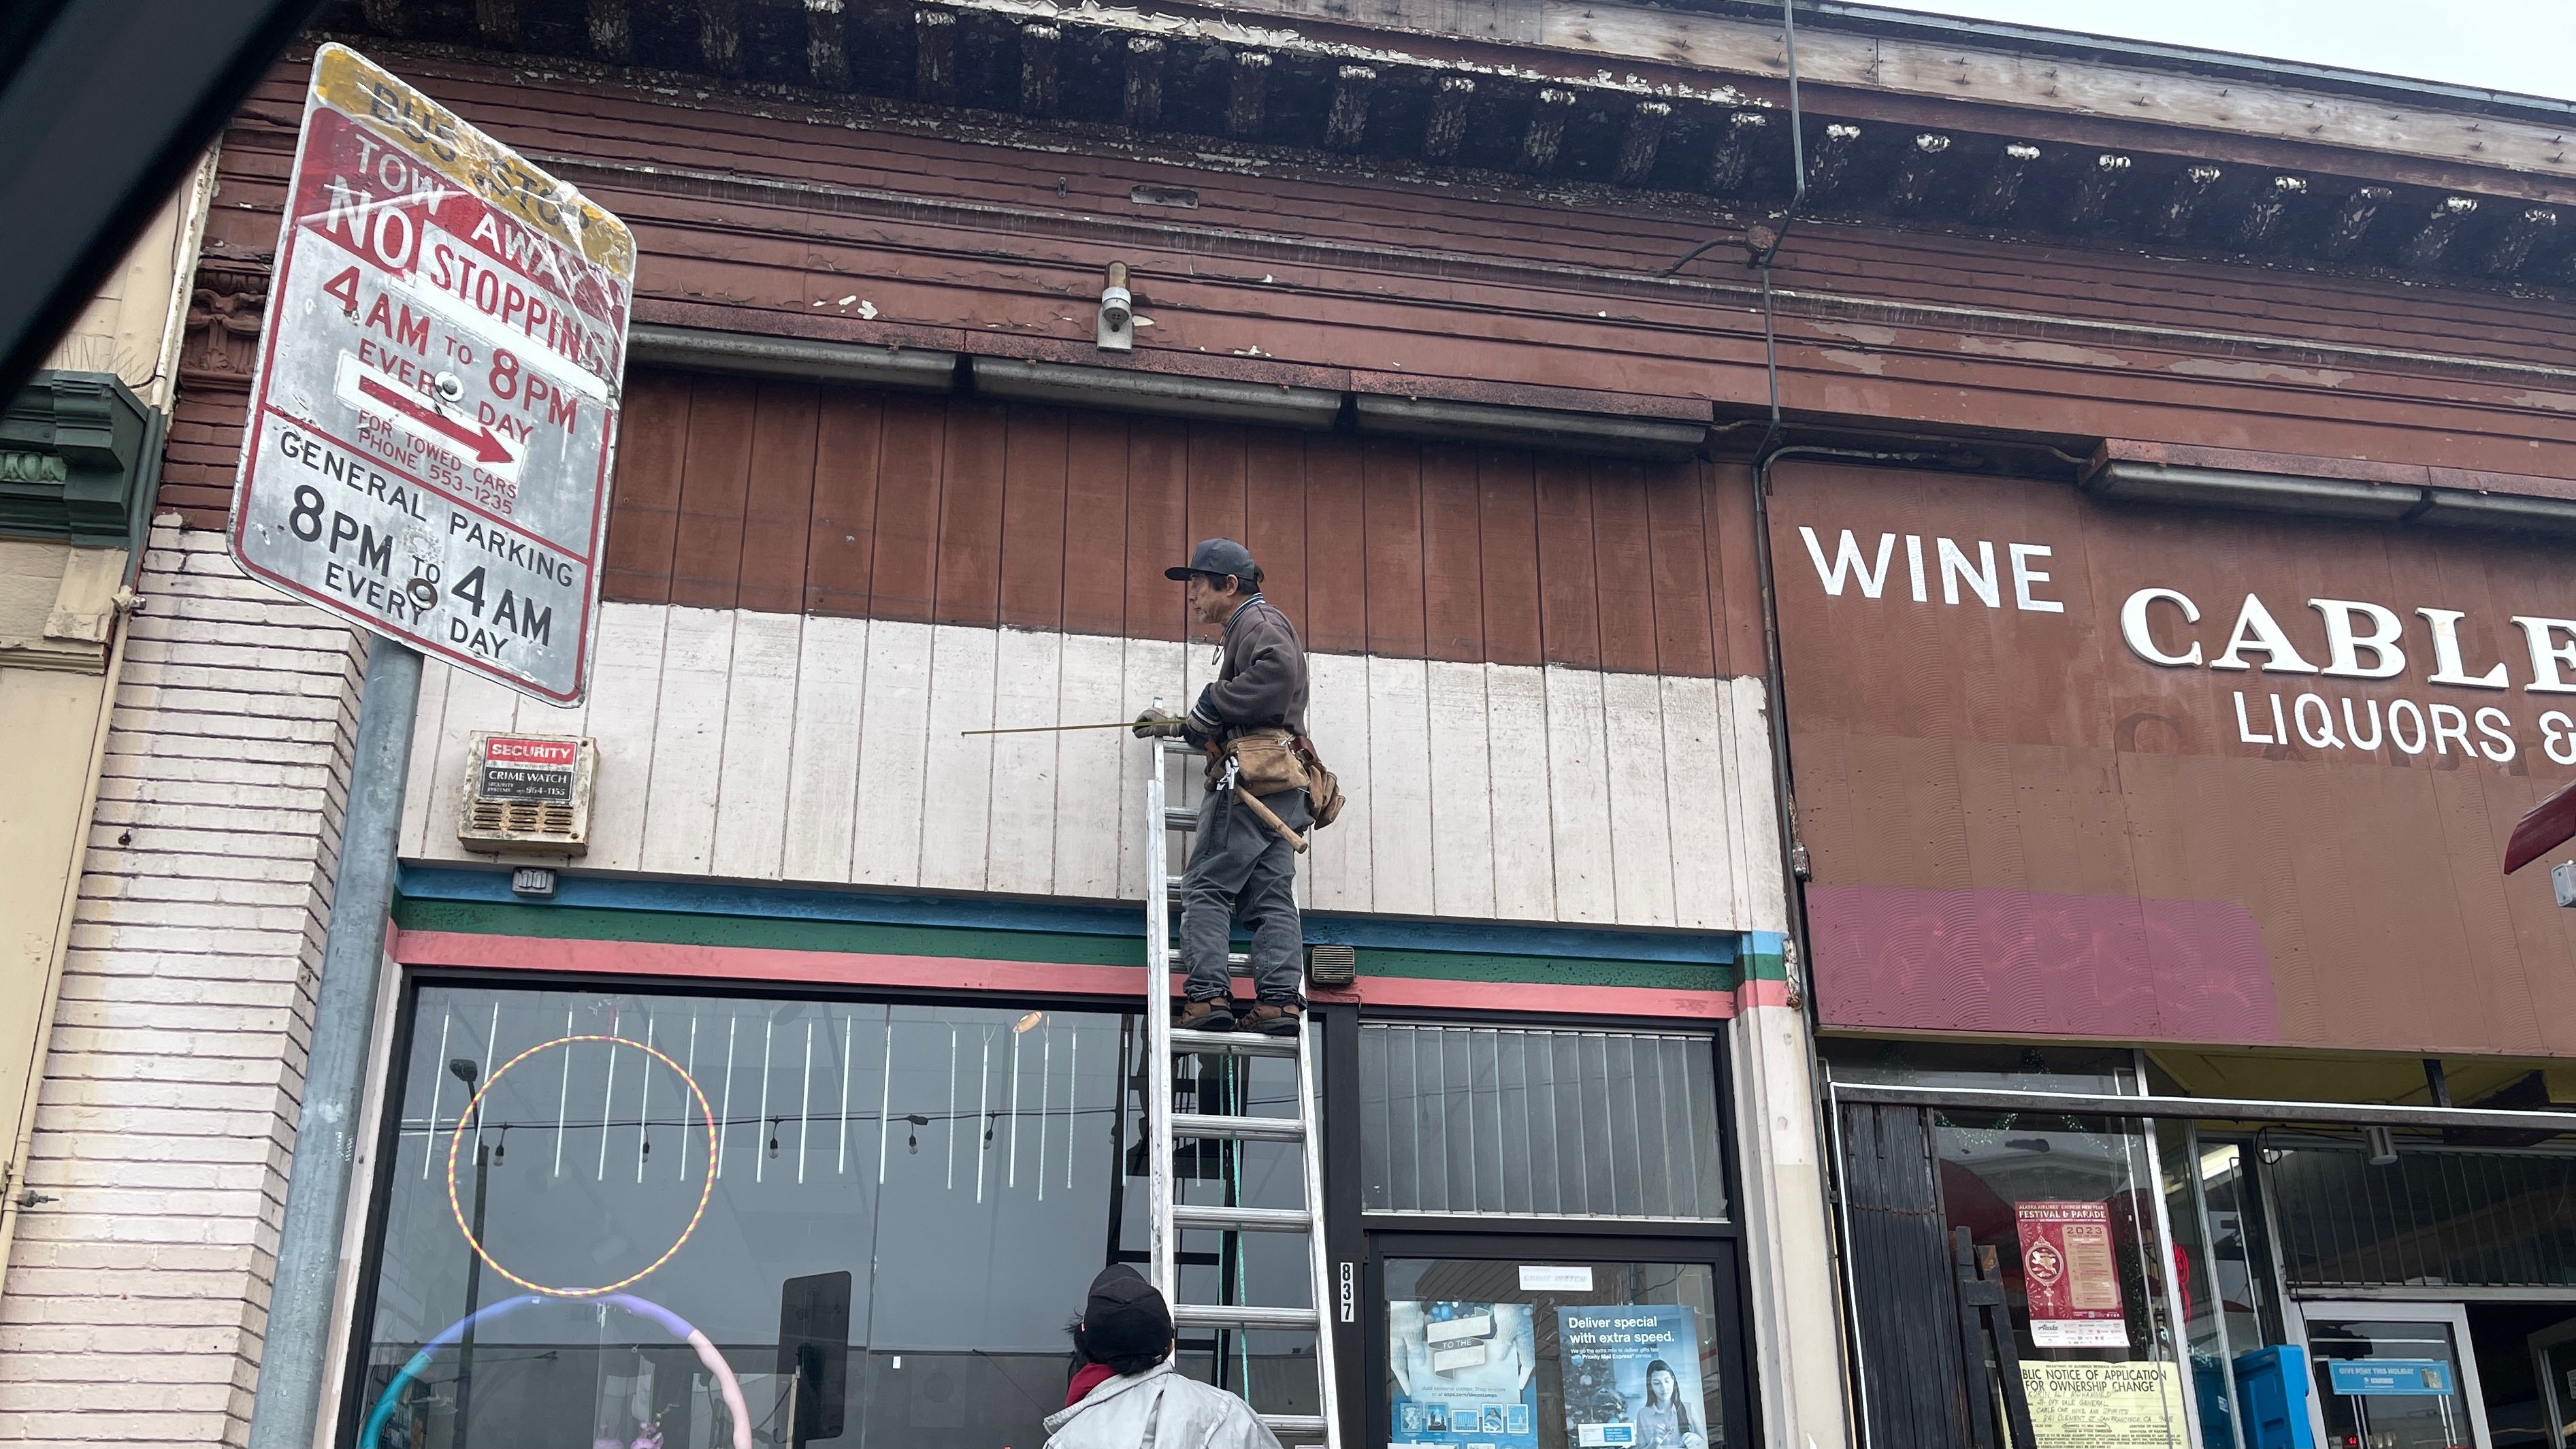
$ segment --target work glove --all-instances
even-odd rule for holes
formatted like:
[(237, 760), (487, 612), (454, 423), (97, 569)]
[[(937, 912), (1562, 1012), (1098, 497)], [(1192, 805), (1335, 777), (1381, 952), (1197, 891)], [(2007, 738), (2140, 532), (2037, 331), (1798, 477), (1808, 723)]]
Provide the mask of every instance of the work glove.
[(1134, 736), (1141, 739), (1160, 738), (1183, 738), (1186, 734), (1186, 720), (1159, 709), (1150, 708), (1137, 715), (1132, 731)]

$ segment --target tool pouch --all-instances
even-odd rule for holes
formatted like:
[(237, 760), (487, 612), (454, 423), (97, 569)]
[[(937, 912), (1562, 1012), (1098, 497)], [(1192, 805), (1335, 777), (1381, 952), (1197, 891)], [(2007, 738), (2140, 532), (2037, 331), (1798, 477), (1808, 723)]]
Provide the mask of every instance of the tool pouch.
[(1236, 763), (1236, 785), (1255, 798), (1310, 787), (1307, 766), (1296, 747), (1296, 739), (1283, 729), (1251, 729), (1236, 734), (1227, 742), (1225, 754)]
[(1310, 739), (1301, 735), (1294, 738), (1292, 747), (1304, 767), (1312, 811), (1311, 831), (1331, 825), (1341, 812), (1346, 802), (1333, 772), (1324, 764)]

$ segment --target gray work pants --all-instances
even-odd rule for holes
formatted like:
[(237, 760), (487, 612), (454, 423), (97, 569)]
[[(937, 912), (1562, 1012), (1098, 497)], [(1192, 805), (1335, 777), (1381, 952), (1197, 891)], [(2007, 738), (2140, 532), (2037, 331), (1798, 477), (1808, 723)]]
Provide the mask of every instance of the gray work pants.
[[(1227, 954), (1232, 925), (1239, 917), (1252, 937), (1249, 954), (1259, 1000), (1284, 1003), (1302, 1001), (1302, 923), (1294, 895), (1296, 853), (1292, 847), (1229, 791), (1211, 792), (1202, 802), (1182, 890), (1181, 957), (1187, 970), (1186, 995), (1193, 1000), (1213, 1000), (1229, 996)], [(1286, 826), (1303, 834), (1312, 822), (1308, 793), (1295, 789), (1261, 798)]]

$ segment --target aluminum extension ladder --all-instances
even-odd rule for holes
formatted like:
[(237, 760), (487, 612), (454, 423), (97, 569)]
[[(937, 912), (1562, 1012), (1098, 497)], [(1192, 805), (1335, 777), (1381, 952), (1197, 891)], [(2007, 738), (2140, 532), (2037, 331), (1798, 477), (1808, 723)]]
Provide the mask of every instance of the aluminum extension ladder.
[[(1295, 1037), (1179, 1030), (1172, 1024), (1173, 912), (1181, 877), (1171, 869), (1169, 832), (1195, 830), (1196, 810), (1168, 806), (1166, 772), (1175, 756), (1195, 763), (1201, 754), (1177, 740), (1154, 740), (1146, 794), (1147, 1079), (1145, 1101), (1150, 1159), (1149, 1279), (1170, 1303), (1176, 1329), (1313, 1330), (1320, 1415), (1261, 1415), (1284, 1445), (1341, 1449), (1331, 1322), (1330, 1264), (1326, 1244), (1314, 1024), (1304, 1012)], [(1309, 1250), (1310, 1307), (1184, 1303), (1177, 1298), (1176, 1248), (1183, 1229), (1303, 1234)], [(1181, 1140), (1300, 1142), (1305, 1205), (1302, 1209), (1180, 1204), (1176, 1146)], [(1174, 1054), (1290, 1058), (1297, 1068), (1296, 1115), (1292, 1118), (1216, 1115), (1176, 1110)]]

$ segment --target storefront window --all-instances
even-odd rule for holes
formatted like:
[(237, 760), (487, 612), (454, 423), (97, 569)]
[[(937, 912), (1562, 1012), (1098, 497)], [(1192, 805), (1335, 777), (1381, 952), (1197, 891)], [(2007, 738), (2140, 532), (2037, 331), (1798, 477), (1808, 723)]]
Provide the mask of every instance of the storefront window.
[(1948, 1228), (1967, 1230), (1974, 1245), (1993, 1247), (2012, 1315), (2016, 1350), (2035, 1422), (2088, 1433), (2125, 1435), (2121, 1442), (2189, 1443), (2189, 1417), (2166, 1296), (2171, 1254), (2158, 1227), (2158, 1177), (2149, 1170), (2148, 1140), (2135, 1122), (2052, 1113), (1935, 1112), (1941, 1199)]
[(1894, 1039), (1836, 1038), (1819, 1043), (1834, 1079), (1840, 1082), (2077, 1093), (2130, 1093), (2136, 1091), (2135, 1054), (2124, 1050), (2079, 1047), (1997, 1046)]
[(2275, 1370), (2260, 1351), (2284, 1342), (2278, 1297), (2270, 1288), (2271, 1266), (2249, 1142), (2205, 1135), (2194, 1124), (2167, 1120), (2156, 1125), (2166, 1192), (2167, 1219), (2174, 1233), (2175, 1292), (2181, 1302), (2195, 1404), (2206, 1449), (2238, 1449), (2250, 1432), (2242, 1421), (2248, 1389), (2245, 1376), (2261, 1378)]
[(1700, 1035), (1367, 1023), (1359, 1031), (1364, 1208), (1370, 1212), (1722, 1222), (1726, 1217), (1712, 1037)]
[(2307, 1289), (2396, 1284), (2520, 1289), (2576, 1287), (2576, 1155), (2552, 1151), (2464, 1151), (2408, 1140), (2392, 1161), (2375, 1163), (2359, 1142), (2295, 1141), (2284, 1136), (2275, 1145), (2268, 1176), (2276, 1197), (2286, 1271), (2291, 1285)]
[(1718, 1449), (1734, 1441), (1724, 1412), (1726, 1360), (1719, 1352), (1716, 1275), (1709, 1264), (1394, 1258), (1385, 1263), (1386, 1422), (1381, 1429), (1390, 1445), (1524, 1449)]
[[(1034, 1449), (1068, 1382), (1066, 1323), (1104, 1262), (1142, 1256), (1145, 1196), (1127, 1071), (1141, 1067), (1133, 1016), (1055, 1010), (425, 987), (419, 993), (399, 1082), (400, 1137), (388, 1160), (371, 1314), (351, 1413), (360, 1445), (464, 1449), (536, 1443), (624, 1449), (756, 1449), (799, 1442)], [(1183, 1296), (1302, 1304), (1304, 1261), (1212, 1235), (1186, 1244)], [(1187, 1195), (1286, 1207), (1299, 1200), (1294, 1158), (1267, 1143), (1271, 1155), (1210, 1153), (1185, 1165)], [(1298, 1381), (1279, 1361), (1297, 1357), (1312, 1404), (1312, 1334), (1195, 1341), (1191, 1368), (1208, 1377), (1222, 1353), (1234, 1384)], [(1280, 1078), (1236, 1083), (1246, 1112), (1285, 1112), (1286, 1063)]]

